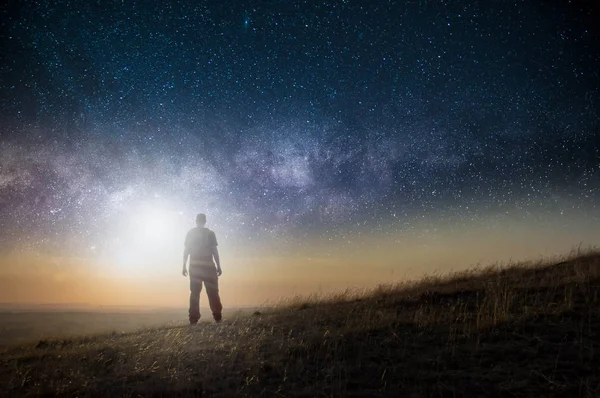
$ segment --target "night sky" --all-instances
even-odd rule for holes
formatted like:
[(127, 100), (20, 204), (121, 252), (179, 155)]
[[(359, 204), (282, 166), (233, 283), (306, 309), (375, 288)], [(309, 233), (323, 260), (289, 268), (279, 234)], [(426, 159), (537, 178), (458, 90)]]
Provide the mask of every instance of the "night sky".
[[(150, 251), (162, 247), (156, 243), (172, 239), (180, 252), (185, 229), (192, 227), (195, 214), (203, 211), (224, 247), (304, 247), (312, 242), (348, 241), (357, 246), (373, 237), (398, 237), (474, 222), (501, 226), (504, 221), (529, 217), (544, 225), (574, 226), (579, 218), (599, 224), (600, 174), (600, 13), (593, 1), (397, 1), (247, 1), (197, 2), (45, 1), (11, 2), (2, 8), (2, 59), (0, 73), (0, 251), (5, 254), (23, 251), (79, 258), (107, 258), (124, 247)], [(168, 267), (179, 271), (179, 253)], [(146, 241), (131, 237), (145, 233), (151, 234)]]

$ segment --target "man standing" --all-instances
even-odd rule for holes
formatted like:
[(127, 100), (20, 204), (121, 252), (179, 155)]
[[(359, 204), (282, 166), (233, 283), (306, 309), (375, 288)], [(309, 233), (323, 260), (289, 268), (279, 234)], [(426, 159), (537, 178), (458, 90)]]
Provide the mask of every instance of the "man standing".
[(222, 318), (222, 306), (219, 295), (218, 282), (218, 278), (222, 273), (217, 245), (218, 245), (215, 234), (213, 231), (205, 227), (206, 219), (206, 215), (201, 213), (196, 216), (196, 223), (197, 227), (192, 229), (187, 233), (184, 246), (183, 266), (182, 275), (187, 277), (188, 273), (186, 265), (189, 256), (190, 258), (189, 272), (190, 278), (190, 288), (189, 319), (190, 325), (196, 325), (200, 317), (199, 301), (203, 282), (206, 289), (210, 307), (215, 321), (220, 322)]

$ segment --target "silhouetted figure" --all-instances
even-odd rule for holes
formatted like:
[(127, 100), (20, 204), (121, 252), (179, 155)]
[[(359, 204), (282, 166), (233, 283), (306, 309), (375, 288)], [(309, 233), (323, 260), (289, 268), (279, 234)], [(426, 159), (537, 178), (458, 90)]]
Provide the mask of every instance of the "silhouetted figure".
[(218, 245), (215, 233), (211, 229), (205, 228), (206, 218), (205, 214), (200, 213), (196, 217), (196, 223), (197, 227), (192, 229), (187, 233), (184, 246), (183, 266), (182, 275), (187, 277), (188, 273), (186, 266), (188, 255), (190, 259), (189, 269), (190, 283), (189, 322), (194, 326), (200, 318), (199, 300), (203, 282), (205, 287), (213, 317), (216, 322), (220, 322), (222, 318), (222, 306), (219, 295), (218, 282), (218, 278), (222, 273), (217, 245)]

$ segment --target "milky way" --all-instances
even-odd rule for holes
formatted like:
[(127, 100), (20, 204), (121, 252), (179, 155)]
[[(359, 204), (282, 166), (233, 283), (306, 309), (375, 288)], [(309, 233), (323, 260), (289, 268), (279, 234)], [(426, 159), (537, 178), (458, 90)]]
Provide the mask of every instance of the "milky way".
[(101, 246), (110, 240), (112, 226), (142, 203), (156, 203), (190, 220), (201, 210), (229, 237), (262, 233), (271, 240), (313, 234), (332, 234), (355, 226), (363, 231), (409, 229), (412, 220), (426, 216), (441, 219), (529, 209), (546, 212), (559, 211), (564, 198), (579, 206), (597, 206), (600, 182), (600, 51), (599, 14), (592, 2), (439, 2), (293, 2), (281, 1), (249, 3), (245, 1), (164, 3), (39, 1), (13, 2), (2, 9), (0, 220), (2, 248), (26, 247), (51, 249), (57, 245), (79, 251)]

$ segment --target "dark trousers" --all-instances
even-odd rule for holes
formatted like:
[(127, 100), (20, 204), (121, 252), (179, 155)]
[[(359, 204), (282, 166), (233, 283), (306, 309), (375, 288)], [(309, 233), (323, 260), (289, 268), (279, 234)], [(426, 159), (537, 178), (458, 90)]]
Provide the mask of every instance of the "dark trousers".
[(219, 294), (218, 282), (218, 278), (215, 270), (214, 275), (208, 274), (205, 272), (200, 275), (190, 275), (190, 292), (189, 315), (189, 322), (194, 323), (200, 319), (200, 310), (199, 306), (200, 300), (200, 294), (202, 290), (202, 285), (204, 284), (208, 298), (210, 308), (215, 321), (220, 321), (222, 316), (222, 306)]

